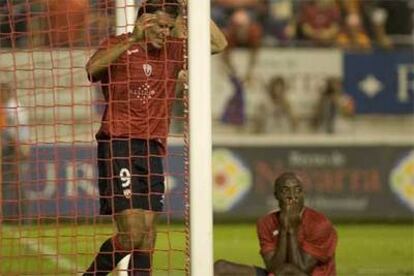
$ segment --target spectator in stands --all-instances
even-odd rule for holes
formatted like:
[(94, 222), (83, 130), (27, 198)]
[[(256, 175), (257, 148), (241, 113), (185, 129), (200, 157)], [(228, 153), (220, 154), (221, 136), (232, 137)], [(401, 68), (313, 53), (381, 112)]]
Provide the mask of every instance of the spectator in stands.
[(233, 95), (230, 96), (224, 108), (223, 113), (221, 117), (221, 121), (226, 124), (238, 127), (240, 130), (244, 126), (245, 122), (245, 88), (243, 83), (237, 76), (233, 75), (229, 75), (229, 80), (233, 88)]
[(9, 14), (8, 9), (7, 0), (1, 0), (0, 3), (0, 46), (1, 48), (10, 47), (11, 45), (11, 34), (9, 18)]
[(50, 31), (48, 16), (48, 9), (46, 0), (31, 0), (30, 15), (27, 16), (28, 19), (27, 26), (29, 34), (28, 47), (31, 48), (39, 47), (48, 45), (49, 37), (49, 29)]
[(340, 12), (339, 7), (334, 0), (310, 0), (300, 2), (299, 15), (300, 30), (305, 39), (309, 39), (315, 46), (329, 46), (333, 45), (340, 29)]
[(3, 198), (2, 200), (3, 208), (3, 214), (5, 217), (18, 218), (19, 215), (21, 196), (20, 186), (22, 166), (23, 162), (27, 159), (29, 152), (28, 143), (29, 135), (28, 122), (29, 118), (27, 110), (20, 105), (17, 98), (16, 91), (10, 87), (8, 83), (0, 83), (0, 105), (1, 155), (1, 175), (0, 179)]
[(295, 13), (296, 9), (296, 2), (289, 0), (265, 0), (266, 9), (267, 13), (264, 22), (264, 31), (265, 35), (264, 42), (267, 45), (277, 45), (275, 44), (283, 45), (288, 44), (296, 35), (297, 22)]
[(230, 15), (231, 15), (232, 9), (223, 4), (220, 0), (212, 0), (211, 5), (211, 16), (212, 18), (221, 29), (225, 28), (227, 26)]
[(371, 40), (368, 35), (366, 29), (366, 25), (367, 21), (362, 19), (364, 19), (363, 13), (362, 4), (359, 0), (341, 0), (339, 1), (341, 8), (344, 22), (341, 30), (337, 38), (337, 45), (342, 48), (355, 50), (358, 49), (371, 49)]
[(6, 1), (8, 0), (0, 0), (0, 48), (9, 47), (23, 47), (26, 45), (27, 37), (27, 24), (26, 20), (27, 12), (27, 6), (24, 0)]
[(271, 212), (257, 221), (257, 231), (260, 247), (260, 252), (265, 264), (265, 269), (221, 260), (215, 262), (214, 271), (214, 276), (235, 275), (255, 275), (259, 276), (274, 275), (288, 275), (303, 276), (310, 275), (331, 276), (336, 274), (335, 263), (335, 252), (337, 241), (337, 234), (332, 224), (323, 214), (305, 206), (304, 199), (303, 182), (295, 173), (284, 173), (275, 180), (274, 187), (274, 195), (279, 204), (280, 210)]
[(386, 23), (388, 19), (388, 15), (386, 10), (378, 5), (377, 1), (363, 1), (361, 2), (365, 9), (368, 16), (369, 24), (373, 38), (375, 39), (377, 45), (382, 48), (387, 49), (392, 48), (392, 42), (386, 32)]
[(49, 14), (51, 46), (57, 47), (76, 46), (81, 46), (85, 45), (88, 20), (89, 10), (89, 0), (67, 0), (63, 1), (59, 0), (50, 0), (47, 2), (48, 6), (48, 10)]
[(231, 74), (236, 76), (240, 74), (233, 64), (231, 57), (232, 52), (234, 48), (243, 47), (249, 49), (249, 62), (244, 76), (242, 79), (248, 83), (251, 79), (257, 60), (258, 51), (261, 44), (262, 34), (262, 28), (255, 16), (254, 6), (250, 6), (257, 2), (249, 2), (243, 6), (241, 4), (234, 6), (234, 10), (230, 17), (228, 25), (223, 30), (227, 38), (229, 44), (223, 55), (223, 59)]
[(313, 129), (317, 131), (321, 130), (327, 133), (331, 134), (335, 132), (336, 119), (338, 115), (339, 110), (339, 104), (340, 98), (342, 91), (342, 85), (340, 79), (335, 77), (331, 77), (326, 80), (325, 88), (324, 86), (318, 102), (315, 109), (313, 118), (312, 123)]
[(277, 75), (273, 76), (266, 87), (266, 96), (264, 100), (257, 109), (254, 130), (256, 132), (266, 132), (272, 130), (277, 130), (279, 133), (283, 132), (287, 129), (294, 132), (298, 126), (298, 119), (291, 107), (287, 94), (289, 88), (284, 77)]
[(339, 34), (338, 34), (336, 42), (339, 47), (346, 49), (350, 49), (354, 50), (359, 49), (371, 49), (371, 41), (370, 39), (364, 30), (359, 16), (355, 14), (351, 14), (346, 17), (344, 26)]
[(413, 27), (414, 22), (413, 18), (414, 8), (414, 0), (400, 1), (378, 0), (376, 2), (378, 7), (382, 8), (386, 11), (387, 15), (387, 20), (385, 23), (385, 30), (388, 35), (397, 35), (396, 44), (406, 44), (405, 40), (409, 41), (409, 43), (412, 47), (412, 35), (414, 30)]

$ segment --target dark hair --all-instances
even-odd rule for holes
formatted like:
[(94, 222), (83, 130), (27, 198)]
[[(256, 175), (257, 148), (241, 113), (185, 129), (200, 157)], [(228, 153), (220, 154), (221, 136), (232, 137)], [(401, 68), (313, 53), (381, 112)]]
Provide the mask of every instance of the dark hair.
[(174, 17), (174, 18), (178, 16), (180, 12), (180, 5), (177, 0), (148, 0), (144, 2), (143, 2), (140, 7), (138, 11), (137, 17), (140, 17), (142, 14), (147, 13), (155, 13), (158, 11), (162, 11), (169, 14)]
[(302, 181), (301, 179), (296, 173), (292, 172), (286, 172), (277, 177), (274, 183), (274, 193), (275, 193), (279, 190), (281, 186), (289, 180), (293, 180), (296, 181), (302, 185)]
[(280, 84), (284, 86), (285, 88), (286, 84), (285, 78), (279, 75), (276, 75), (272, 77), (269, 83), (269, 86), (272, 87), (278, 84)]

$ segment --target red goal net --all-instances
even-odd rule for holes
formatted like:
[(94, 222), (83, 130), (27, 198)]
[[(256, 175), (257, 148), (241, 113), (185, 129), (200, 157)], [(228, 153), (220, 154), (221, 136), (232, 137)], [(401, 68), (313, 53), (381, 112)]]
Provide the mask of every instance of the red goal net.
[[(84, 272), (99, 251), (102, 243), (117, 232), (117, 222), (113, 214), (102, 214), (102, 194), (99, 189), (97, 142), (95, 135), (101, 128), (104, 114), (116, 100), (105, 92), (104, 86), (112, 88), (118, 84), (110, 82), (89, 82), (85, 67), (88, 61), (104, 41), (115, 34), (120, 14), (138, 10), (138, 5), (117, 6), (119, 1), (101, 0), (18, 0), (0, 1), (0, 119), (1, 140), (0, 207), (0, 275), (71, 275)], [(156, 70), (158, 61), (167, 68), (178, 63), (185, 69), (186, 60), (173, 60), (167, 52), (156, 61), (148, 54), (143, 73), (148, 75), (145, 81), (151, 86), (153, 82), (161, 83), (158, 96), (146, 100), (162, 102), (164, 114), (148, 114), (139, 123), (147, 124), (148, 137), (126, 137), (159, 143), (161, 150), (154, 155), (162, 160), (163, 169), (158, 176), (164, 179), (165, 191), (162, 201), (163, 209), (154, 211), (159, 215), (157, 240), (153, 249), (152, 270), (154, 275), (165, 273), (180, 275), (188, 273), (187, 157), (187, 94), (182, 81), (170, 76), (177, 71), (168, 73), (159, 80), (152, 80), (151, 70)], [(165, 137), (157, 137), (149, 128), (152, 120), (157, 120), (167, 128)], [(123, 122), (112, 122), (111, 131), (118, 124), (133, 125), (137, 117), (130, 116)], [(136, 104), (130, 97), (124, 104), (129, 108)], [(134, 154), (130, 150), (125, 157), (129, 163)], [(119, 181), (124, 184), (122, 177), (112, 176), (113, 182)], [(149, 198), (153, 195), (150, 189), (142, 193)], [(116, 137), (110, 133), (107, 138), (111, 141)], [(151, 179), (151, 169), (144, 177)], [(171, 42), (169, 35), (164, 45)], [(109, 200), (115, 201), (116, 193)], [(182, 47), (185, 54), (185, 42)], [(134, 178), (134, 171), (129, 177)]]

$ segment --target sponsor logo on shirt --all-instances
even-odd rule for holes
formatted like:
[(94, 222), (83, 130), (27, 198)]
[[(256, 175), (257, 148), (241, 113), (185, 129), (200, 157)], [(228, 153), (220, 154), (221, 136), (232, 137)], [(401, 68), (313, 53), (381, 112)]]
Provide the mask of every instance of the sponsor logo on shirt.
[(135, 53), (138, 53), (139, 51), (139, 49), (135, 49), (131, 50), (127, 50), (127, 55), (131, 55)]
[(154, 96), (156, 92), (152, 89), (148, 83), (145, 83), (137, 88), (133, 89), (130, 90), (130, 94), (131, 94), (141, 101), (142, 104), (147, 104), (150, 99)]

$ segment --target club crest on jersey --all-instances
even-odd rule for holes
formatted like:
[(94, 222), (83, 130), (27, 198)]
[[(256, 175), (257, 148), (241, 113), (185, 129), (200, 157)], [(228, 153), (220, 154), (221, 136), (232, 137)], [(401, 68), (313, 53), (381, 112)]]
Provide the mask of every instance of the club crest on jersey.
[(152, 66), (149, 64), (143, 64), (143, 69), (146, 76), (149, 77), (152, 73)]

